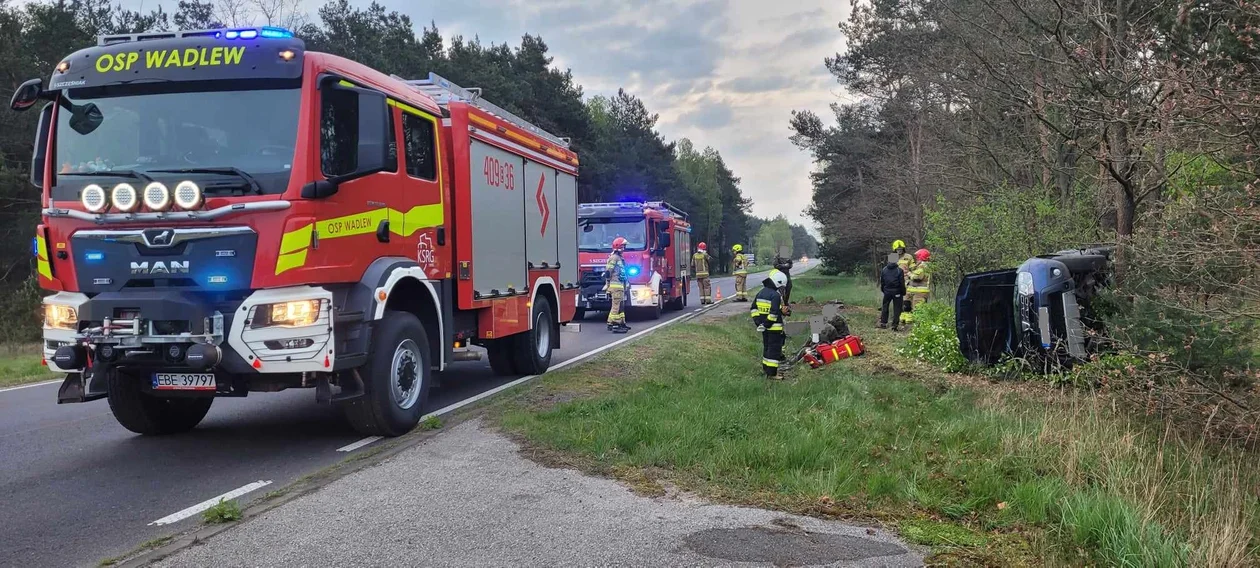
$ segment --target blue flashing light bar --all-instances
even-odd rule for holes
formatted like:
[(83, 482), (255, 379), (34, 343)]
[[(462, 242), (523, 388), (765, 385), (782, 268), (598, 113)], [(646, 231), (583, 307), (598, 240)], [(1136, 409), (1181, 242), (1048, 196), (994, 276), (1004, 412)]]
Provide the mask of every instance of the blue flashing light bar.
[(290, 38), (294, 37), (294, 33), (291, 31), (283, 28), (266, 26), (268, 27), (262, 27), (259, 31), (259, 36), (266, 38), (271, 38), (275, 39), (282, 38)]
[(224, 284), (228, 283), (228, 277), (223, 275), (214, 275), (207, 278), (209, 284)]
[(637, 276), (640, 272), (641, 269), (637, 266), (632, 265), (627, 267), (626, 271), (629, 276)]
[(95, 251), (90, 251), (85, 254), (85, 259), (88, 261), (95, 262), (99, 261), (104, 260), (105, 256), (103, 252)]
[(214, 37), (231, 40), (240, 39), (249, 40), (258, 38), (275, 39), (294, 38), (294, 33), (288, 29), (269, 26), (258, 28), (232, 29), (215, 32)]
[(32, 244), (32, 255), (38, 257), (38, 253), (39, 237), (33, 237)]

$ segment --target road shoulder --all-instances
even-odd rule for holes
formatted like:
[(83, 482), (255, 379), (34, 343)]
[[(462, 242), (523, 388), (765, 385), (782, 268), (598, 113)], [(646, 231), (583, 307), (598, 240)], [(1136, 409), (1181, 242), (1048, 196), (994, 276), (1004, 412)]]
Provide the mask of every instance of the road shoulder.
[[(716, 566), (740, 562), (781, 565), (912, 566), (922, 564), (921, 556), (882, 530), (752, 508), (717, 505), (680, 494), (652, 498), (641, 496), (610, 479), (586, 476), (574, 470), (545, 467), (523, 457), (515, 443), (475, 418), (373, 467), (366, 468), (159, 562), (157, 566), (392, 565), (406, 558), (423, 558), (431, 565), (603, 565), (622, 564)], [(355, 538), (345, 539), (346, 527), (354, 527)]]

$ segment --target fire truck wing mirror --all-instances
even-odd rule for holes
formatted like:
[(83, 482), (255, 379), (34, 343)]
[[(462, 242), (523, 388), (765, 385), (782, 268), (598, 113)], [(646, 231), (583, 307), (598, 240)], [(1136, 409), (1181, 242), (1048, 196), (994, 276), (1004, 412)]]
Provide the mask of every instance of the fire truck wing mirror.
[(325, 82), (322, 104), (321, 143), (323, 147), (322, 168), (325, 175), (334, 185), (370, 175), (388, 169), (390, 142), (392, 138), (389, 110), (386, 96), (378, 91), (356, 87), (347, 83), (336, 82), (331, 78)]
[(27, 80), (15, 90), (10, 101), (10, 108), (14, 111), (24, 111), (32, 108), (37, 101), (44, 95), (41, 78)]
[(356, 175), (367, 175), (385, 170), (388, 164), (388, 146), (391, 136), (388, 105), (386, 97), (382, 92), (361, 89), (357, 89), (359, 107), (358, 117), (359, 125), (358, 166)]
[(661, 232), (658, 241), (659, 247), (663, 249), (672, 245), (672, 235), (667, 231), (665, 232)]
[(69, 121), (70, 127), (76, 132), (83, 135), (89, 134), (96, 130), (101, 124), (104, 118), (98, 106), (94, 103), (89, 103), (85, 105), (74, 105), (71, 107), (72, 115)]

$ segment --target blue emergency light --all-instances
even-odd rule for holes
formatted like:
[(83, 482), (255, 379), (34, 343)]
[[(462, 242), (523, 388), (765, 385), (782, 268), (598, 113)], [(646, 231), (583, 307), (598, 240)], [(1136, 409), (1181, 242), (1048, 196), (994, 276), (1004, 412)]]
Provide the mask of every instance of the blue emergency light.
[(632, 265), (627, 267), (626, 271), (629, 276), (637, 276), (640, 272), (640, 267)]
[(85, 254), (85, 259), (90, 262), (98, 262), (104, 260), (105, 256), (103, 252), (95, 251), (90, 251)]
[(38, 257), (39, 237), (34, 237), (32, 241), (32, 255)]
[(229, 40), (242, 39), (248, 40), (259, 38), (275, 39), (294, 38), (294, 33), (288, 29), (269, 26), (265, 26), (260, 28), (254, 28), (227, 30), (215, 33), (215, 37), (222, 37)]

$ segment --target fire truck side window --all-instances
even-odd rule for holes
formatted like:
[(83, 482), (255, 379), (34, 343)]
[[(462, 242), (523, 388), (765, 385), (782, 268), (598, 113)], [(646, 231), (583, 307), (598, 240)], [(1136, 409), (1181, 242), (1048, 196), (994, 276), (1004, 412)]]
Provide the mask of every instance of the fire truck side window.
[(403, 131), (405, 147), (406, 169), (409, 176), (427, 180), (436, 180), (435, 144), (433, 122), (409, 113), (403, 113)]
[(326, 89), (322, 92), (321, 103), (321, 162), (324, 175), (330, 177), (351, 173), (357, 168), (358, 128), (358, 100), (353, 92), (331, 89)]

